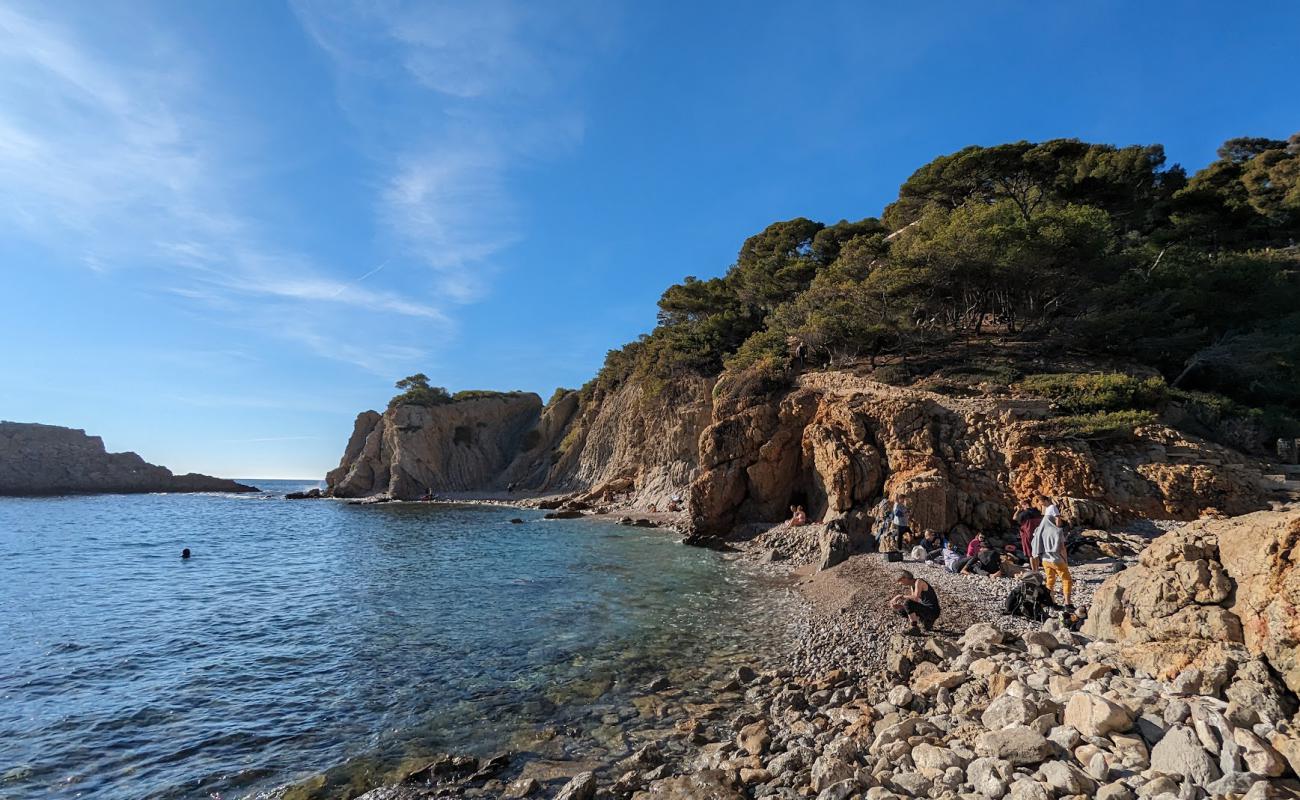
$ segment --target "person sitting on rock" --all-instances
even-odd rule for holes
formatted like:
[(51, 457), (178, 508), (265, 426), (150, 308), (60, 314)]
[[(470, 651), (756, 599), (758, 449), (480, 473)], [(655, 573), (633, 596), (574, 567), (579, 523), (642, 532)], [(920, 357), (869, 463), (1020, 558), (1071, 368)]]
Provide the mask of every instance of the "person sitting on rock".
[(1004, 546), (1002, 554), (1003, 564), (1008, 563), (1018, 568), (1027, 564), (1029, 560), (1027, 555), (1021, 555), (1014, 544), (1008, 544)]
[(791, 506), (792, 516), (788, 524), (792, 527), (796, 527), (806, 525), (808, 521), (806, 513), (801, 505)]
[(941, 612), (939, 599), (933, 587), (922, 579), (916, 578), (910, 571), (902, 570), (897, 574), (897, 582), (904, 591), (890, 599), (889, 607), (908, 619), (912, 625), (908, 632), (910, 634), (919, 633), (921, 629), (928, 631), (932, 629)]
[(1072, 577), (1068, 567), (1068, 558), (1064, 532), (1059, 523), (1060, 519), (1055, 504), (1049, 504), (1034, 534), (1031, 555), (1041, 563), (1044, 574), (1046, 587), (1050, 592), (1054, 592), (1057, 578), (1061, 580), (1064, 607), (1072, 607), (1071, 600)]
[(944, 546), (942, 553), (943, 566), (949, 573), (955, 573), (959, 571), (964, 564), (965, 560), (958, 551), (953, 548), (950, 543)]
[(966, 553), (966, 558), (975, 558), (984, 549), (988, 546), (986, 541), (982, 532), (977, 532), (974, 536), (968, 543)]
[(1032, 555), (1032, 541), (1033, 535), (1042, 518), (1042, 513), (1035, 507), (1030, 499), (1024, 499), (1021, 504), (1019, 509), (1012, 519), (1018, 530), (1022, 553), (1029, 565), (1031, 570), (1037, 571), (1040, 567)]
[(935, 530), (926, 529), (922, 535), (919, 545), (925, 549), (927, 555), (925, 560), (937, 561), (941, 559), (943, 554), (944, 542)]

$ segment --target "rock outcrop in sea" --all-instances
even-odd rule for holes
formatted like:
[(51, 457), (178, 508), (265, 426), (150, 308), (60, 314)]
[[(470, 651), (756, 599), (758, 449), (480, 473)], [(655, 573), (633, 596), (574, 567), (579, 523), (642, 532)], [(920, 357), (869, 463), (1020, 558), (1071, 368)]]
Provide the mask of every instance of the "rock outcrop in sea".
[(84, 430), (40, 424), (0, 421), (0, 495), (48, 495), (86, 493), (215, 492), (252, 492), (258, 489), (231, 480), (196, 474), (174, 475), (168, 468), (147, 463), (134, 452), (108, 453), (101, 438), (87, 435)]

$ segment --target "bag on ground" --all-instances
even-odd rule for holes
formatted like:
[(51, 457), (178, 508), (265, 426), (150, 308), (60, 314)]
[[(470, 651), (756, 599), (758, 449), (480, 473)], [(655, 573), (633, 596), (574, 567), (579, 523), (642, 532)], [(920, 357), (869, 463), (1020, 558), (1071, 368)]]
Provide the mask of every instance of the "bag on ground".
[(1022, 580), (1012, 588), (1004, 602), (1003, 613), (1039, 622), (1046, 621), (1057, 607), (1050, 592), (1043, 584), (1037, 574), (1031, 574)]

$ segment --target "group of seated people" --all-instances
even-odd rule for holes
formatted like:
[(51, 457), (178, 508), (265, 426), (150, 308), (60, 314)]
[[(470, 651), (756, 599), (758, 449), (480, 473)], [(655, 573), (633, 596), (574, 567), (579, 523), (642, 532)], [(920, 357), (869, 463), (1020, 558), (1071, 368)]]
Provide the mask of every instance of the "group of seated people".
[(948, 572), (992, 576), (1013, 576), (1027, 569), (1036, 573), (1041, 570), (1048, 590), (1053, 591), (1059, 579), (1065, 606), (1070, 606), (1072, 585), (1066, 541), (1057, 505), (1045, 495), (1039, 495), (1034, 500), (1024, 499), (1011, 521), (1019, 534), (1020, 546), (1008, 544), (999, 550), (991, 545), (982, 532), (977, 532), (968, 542), (963, 553), (950, 539), (928, 529), (910, 544), (913, 559), (945, 568)]
[(911, 554), (913, 559), (944, 567), (948, 572), (983, 575), (996, 575), (1013, 574), (1028, 563), (1025, 557), (1017, 553), (1013, 545), (1009, 545), (999, 551), (988, 543), (983, 533), (977, 533), (967, 544), (964, 550), (948, 539), (928, 529), (912, 543)]
[[(969, 540), (963, 554), (951, 540), (927, 529), (918, 537), (909, 536), (905, 527), (899, 543), (911, 547), (914, 559), (945, 568), (950, 573), (1011, 576), (1028, 569), (1034, 578), (1041, 571), (1040, 591), (1045, 588), (1045, 603), (1067, 610), (1078, 621), (1071, 603), (1072, 582), (1068, 564), (1069, 554), (1059, 508), (1048, 496), (1041, 494), (1022, 502), (1012, 518), (1012, 523), (1019, 535), (1020, 551), (1012, 544), (1000, 550), (990, 545), (981, 531)], [(928, 582), (904, 569), (896, 576), (902, 590), (889, 601), (889, 607), (910, 621), (912, 633), (931, 629), (940, 612), (938, 596)], [(1053, 592), (1059, 578), (1064, 602), (1059, 607), (1053, 604)], [(892, 533), (898, 534), (898, 526), (894, 524)]]

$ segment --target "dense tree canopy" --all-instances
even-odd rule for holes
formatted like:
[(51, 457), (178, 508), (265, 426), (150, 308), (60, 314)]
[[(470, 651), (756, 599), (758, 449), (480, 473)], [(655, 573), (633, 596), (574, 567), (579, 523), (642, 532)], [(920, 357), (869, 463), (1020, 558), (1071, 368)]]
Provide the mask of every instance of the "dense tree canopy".
[(826, 225), (802, 217), (773, 224), (746, 240), (724, 276), (702, 280), (691, 276), (665, 291), (659, 302), (658, 326), (648, 335), (609, 355), (605, 367), (587, 391), (606, 391), (635, 376), (655, 386), (684, 374), (713, 375), (760, 367), (774, 374), (809, 364), (828, 364), (914, 353), (928, 346), (983, 336), (1015, 337), (1078, 353), (1127, 359), (1158, 369), (1175, 389), (1208, 389), (1254, 405), (1273, 404), (1300, 411), (1300, 164), (1300, 133), (1288, 139), (1238, 138), (1224, 143), (1217, 160), (1189, 178), (1179, 165), (1168, 166), (1161, 145), (1117, 147), (1068, 139), (965, 148), (922, 166), (904, 183), (882, 217)]

